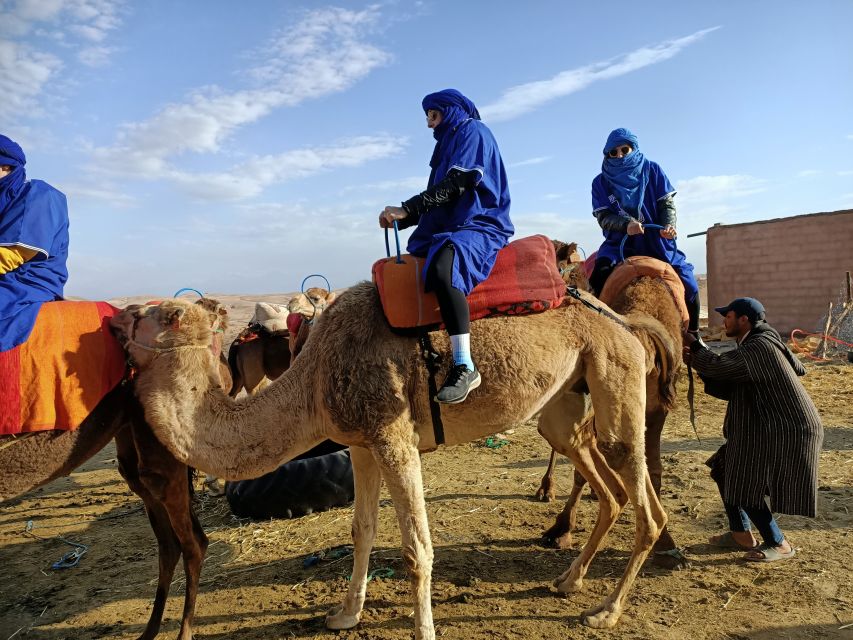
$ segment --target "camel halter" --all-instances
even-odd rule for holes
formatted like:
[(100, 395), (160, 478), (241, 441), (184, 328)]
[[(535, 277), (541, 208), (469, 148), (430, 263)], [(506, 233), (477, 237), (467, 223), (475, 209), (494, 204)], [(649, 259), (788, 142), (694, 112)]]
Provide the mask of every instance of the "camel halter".
[(126, 343), (126, 345), (132, 345), (146, 351), (157, 353), (175, 352), (176, 351), (194, 349), (209, 349), (211, 345), (200, 345), (196, 344), (180, 345), (169, 347), (154, 347), (143, 344), (136, 341), (135, 338), (138, 323), (141, 319), (140, 317), (136, 317), (133, 322), (131, 334)]

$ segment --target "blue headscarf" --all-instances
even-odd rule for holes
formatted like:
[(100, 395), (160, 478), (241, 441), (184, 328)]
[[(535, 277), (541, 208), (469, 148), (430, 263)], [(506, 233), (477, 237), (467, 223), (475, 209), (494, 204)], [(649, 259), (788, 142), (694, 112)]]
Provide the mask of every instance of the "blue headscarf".
[(425, 96), (422, 101), (422, 106), (425, 113), (431, 109), (442, 112), (442, 122), (433, 131), (433, 135), (437, 142), (430, 163), (431, 168), (435, 168), (438, 163), (441, 154), (442, 144), (447, 137), (447, 133), (453, 131), (462, 123), (469, 119), (481, 120), (479, 112), (473, 102), (456, 89), (446, 89)]
[(24, 167), (26, 163), (26, 157), (21, 147), (5, 135), (0, 135), (0, 166), (12, 166), (14, 171), (0, 179), (0, 214), (6, 210), (9, 205), (20, 193), (26, 181), (26, 173)]
[[(623, 209), (631, 215), (636, 217), (643, 202), (645, 192), (649, 179), (649, 164), (640, 151), (637, 137), (629, 130), (625, 128), (617, 128), (610, 133), (603, 151), (604, 157), (602, 165), (602, 174), (609, 188)], [(621, 158), (612, 158), (607, 155), (609, 151), (623, 144), (629, 144), (633, 150), (630, 154)]]

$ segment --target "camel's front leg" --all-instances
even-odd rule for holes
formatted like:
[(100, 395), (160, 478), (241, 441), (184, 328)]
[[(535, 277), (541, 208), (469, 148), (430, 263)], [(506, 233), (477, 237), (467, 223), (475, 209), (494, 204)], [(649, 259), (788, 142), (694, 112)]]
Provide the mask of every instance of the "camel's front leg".
[(380, 462), (380, 467), (395, 506), (402, 537), (402, 554), (409, 573), (414, 597), (415, 640), (435, 640), (431, 603), (431, 576), (433, 560), (433, 552), (425, 505), (419, 452), (414, 445), (397, 441), (379, 450), (392, 454)]
[(352, 534), (354, 545), (354, 558), (352, 575), (347, 595), (342, 605), (335, 607), (326, 615), (326, 628), (338, 630), (352, 628), (358, 624), (366, 595), (366, 590), (369, 560), (377, 529), (379, 493), (381, 484), (381, 477), (373, 455), (366, 449), (359, 447), (350, 447), (355, 484), (355, 504)]

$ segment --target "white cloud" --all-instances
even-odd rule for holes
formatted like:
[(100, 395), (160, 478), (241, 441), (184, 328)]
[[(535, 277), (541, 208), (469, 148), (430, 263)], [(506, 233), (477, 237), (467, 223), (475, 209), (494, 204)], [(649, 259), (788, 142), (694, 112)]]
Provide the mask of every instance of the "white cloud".
[(821, 172), (819, 170), (811, 169), (806, 169), (808, 170), (803, 170), (797, 173), (797, 177), (801, 178), (808, 177), (812, 177), (820, 174)]
[(391, 191), (406, 193), (422, 192), (427, 186), (427, 179), (423, 176), (413, 176), (404, 178), (383, 181), (372, 183), (347, 186), (343, 189), (343, 193), (347, 193), (355, 191), (359, 191), (376, 192), (374, 191), (387, 192)]
[(843, 171), (838, 171), (837, 174), (839, 176), (849, 176), (853, 175), (853, 170), (841, 170)]
[(745, 198), (767, 191), (768, 186), (765, 180), (748, 175), (734, 174), (735, 175), (700, 176), (678, 181), (675, 186), (678, 193), (676, 200), (679, 222), (679, 229), (683, 234), (695, 231), (697, 229), (685, 229), (685, 225), (695, 225), (707, 227), (716, 222), (723, 222), (748, 209)]
[(558, 200), (564, 197), (564, 194), (558, 193), (546, 193), (541, 196), (541, 199), (546, 200)]
[(507, 165), (509, 168), (513, 168), (525, 166), (541, 164), (546, 162), (550, 160), (553, 156), (537, 156), (539, 157), (534, 157)]
[(853, 141), (853, 134), (848, 134), (846, 137), (847, 140), (849, 140)]
[(102, 66), (115, 48), (103, 44), (109, 34), (121, 24), (122, 0), (9, 0), (0, 4), (0, 93), (3, 97), (5, 107), (0, 116), (0, 125), (7, 126), (24, 118), (44, 116), (46, 97), (57, 92), (51, 84), (58, 78), (59, 72), (74, 64), (71, 58), (64, 60), (56, 53), (48, 50), (48, 45), (59, 45), (83, 64), (91, 66)]
[[(258, 81), (262, 88), (228, 91), (217, 86), (195, 89), (185, 101), (167, 105), (148, 120), (123, 125), (113, 146), (94, 149), (96, 166), (106, 172), (131, 175), (145, 179), (169, 178), (197, 192), (196, 184), (209, 186), (223, 197), (239, 198), (255, 195), (265, 186), (292, 177), (334, 166), (350, 166), (392, 153), (390, 138), (379, 137), (334, 147), (335, 159), (331, 162), (326, 149), (300, 150), (269, 158), (255, 158), (241, 165), (240, 175), (214, 176), (189, 173), (174, 167), (174, 157), (184, 153), (213, 153), (241, 127), (259, 120), (279, 108), (295, 106), (309, 99), (345, 90), (376, 68), (390, 61), (390, 55), (370, 43), (380, 14), (376, 6), (360, 11), (325, 9), (306, 13), (298, 24), (280, 34), (253, 56), (261, 59), (246, 74)], [(284, 170), (273, 168), (278, 161), (284, 161)], [(397, 139), (396, 150), (406, 141)], [(254, 170), (259, 175), (249, 177)]]
[(688, 46), (700, 40), (720, 27), (705, 29), (684, 37), (641, 48), (616, 58), (561, 72), (549, 79), (531, 82), (509, 88), (503, 94), (499, 100), (480, 109), (484, 121), (493, 122), (512, 119), (534, 110), (558, 98), (566, 96), (581, 90), (595, 82), (614, 78), (672, 58)]

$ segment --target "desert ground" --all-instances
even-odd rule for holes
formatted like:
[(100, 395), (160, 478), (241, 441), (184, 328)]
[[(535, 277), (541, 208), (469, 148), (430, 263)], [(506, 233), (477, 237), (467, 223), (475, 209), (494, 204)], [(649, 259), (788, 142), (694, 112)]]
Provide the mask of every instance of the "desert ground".
[[(633, 513), (626, 509), (592, 565), (582, 593), (562, 597), (549, 585), (575, 557), (593, 522), (596, 502), (582, 500), (575, 549), (556, 550), (543, 547), (540, 536), (563, 505), (533, 500), (550, 451), (531, 423), (518, 425), (502, 438), (439, 450), (424, 457), (424, 480), (435, 553), (433, 599), (437, 636), (446, 639), (634, 638), (689, 639), (853, 638), (853, 380), (853, 367), (839, 360), (832, 364), (807, 363), (806, 385), (822, 415), (826, 432), (820, 472), (819, 515), (815, 520), (781, 515), (780, 524), (798, 550), (795, 558), (775, 563), (745, 563), (737, 554), (708, 547), (706, 537), (726, 529), (719, 497), (703, 463), (720, 444), (724, 404), (697, 391), (698, 440), (689, 422), (685, 379), (679, 385), (680, 404), (664, 428), (664, 501), (674, 536), (691, 560), (691, 567), (670, 573), (647, 564), (637, 580), (620, 623), (612, 632), (583, 628), (579, 615), (613, 588), (623, 570), (633, 537)], [(0, 506), (0, 638), (80, 639), (87, 638), (135, 639), (147, 620), (156, 582), (156, 545), (140, 502), (119, 477), (112, 445), (71, 475)], [(196, 507), (211, 543), (203, 570), (195, 624), (196, 638), (239, 640), (282, 638), (406, 639), (412, 637), (411, 601), (393, 506), (384, 492), (365, 611), (360, 625), (352, 631), (330, 632), (323, 627), (324, 613), (343, 598), (352, 562), (344, 546), (350, 542), (351, 507), (291, 520), (251, 521), (232, 517), (225, 500), (204, 494), (199, 481)], [(286, 302), (289, 296), (217, 296), (233, 316), (229, 337), (246, 324), (255, 300)], [(183, 574), (178, 569), (159, 639), (177, 635), (183, 594)], [(72, 548), (58, 538), (89, 546), (77, 567), (56, 571), (49, 566)], [(564, 460), (557, 469), (560, 500), (568, 494), (572, 468)], [(323, 559), (305, 568), (304, 558), (324, 551)], [(147, 297), (113, 299), (118, 307)]]

